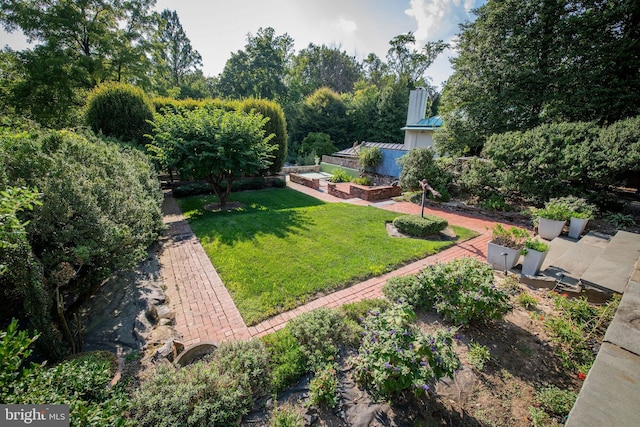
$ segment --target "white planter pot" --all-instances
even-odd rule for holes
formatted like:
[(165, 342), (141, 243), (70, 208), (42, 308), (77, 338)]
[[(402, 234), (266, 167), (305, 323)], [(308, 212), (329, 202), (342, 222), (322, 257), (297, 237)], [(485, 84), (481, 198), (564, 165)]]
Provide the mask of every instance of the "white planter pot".
[(522, 265), (522, 274), (528, 276), (536, 276), (538, 273), (545, 259), (548, 252), (547, 251), (543, 252), (531, 249), (527, 249), (527, 253), (524, 257)]
[(579, 239), (585, 228), (588, 222), (588, 219), (574, 218), (573, 216), (570, 221), (570, 226), (568, 234), (570, 238)]
[(538, 229), (538, 233), (540, 237), (546, 240), (552, 240), (560, 235), (562, 231), (566, 221), (562, 221), (552, 220), (544, 218), (539, 218)]
[(504, 271), (505, 269), (505, 252), (506, 254), (506, 269), (508, 270), (514, 267), (519, 262), (520, 252), (519, 250), (506, 247), (489, 242), (488, 245), (487, 258), (487, 262), (497, 270)]

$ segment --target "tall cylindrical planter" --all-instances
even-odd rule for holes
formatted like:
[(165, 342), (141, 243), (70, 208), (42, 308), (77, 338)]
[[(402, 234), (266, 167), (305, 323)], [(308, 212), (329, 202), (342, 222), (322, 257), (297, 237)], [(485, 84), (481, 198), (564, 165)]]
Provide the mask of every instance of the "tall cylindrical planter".
[(547, 251), (543, 252), (531, 249), (527, 249), (527, 251), (524, 257), (522, 265), (522, 274), (528, 276), (536, 276), (539, 272), (548, 252)]
[(578, 218), (572, 217), (570, 221), (569, 234), (568, 232), (569, 237), (576, 239), (580, 238), (581, 235), (586, 227), (587, 223), (588, 223), (588, 219)]
[(538, 233), (541, 238), (547, 240), (552, 240), (560, 235), (562, 231), (566, 221), (551, 220), (549, 219), (540, 217), (538, 224)]

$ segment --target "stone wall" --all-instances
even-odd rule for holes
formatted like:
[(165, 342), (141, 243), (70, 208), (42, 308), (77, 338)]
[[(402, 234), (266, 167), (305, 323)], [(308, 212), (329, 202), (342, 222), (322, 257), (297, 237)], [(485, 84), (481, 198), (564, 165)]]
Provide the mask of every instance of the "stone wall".
[(344, 184), (340, 185), (332, 183), (328, 183), (328, 194), (341, 199), (350, 199), (354, 197), (350, 193), (350, 184)]
[(280, 174), (281, 175), (287, 175), (292, 173), (319, 172), (320, 172), (320, 166), (318, 165), (307, 165), (305, 166), (286, 166), (281, 169)]
[(320, 189), (320, 180), (316, 178), (314, 179), (308, 178), (294, 173), (290, 173), (289, 176), (290, 181), (299, 184), (303, 185), (316, 190)]
[(374, 201), (383, 200), (402, 195), (402, 189), (397, 186), (383, 186), (371, 187), (354, 184), (343, 184), (341, 187), (336, 184), (328, 183), (328, 193), (333, 196), (343, 199), (358, 198), (368, 201)]
[(341, 157), (324, 155), (322, 157), (322, 162), (352, 169), (359, 169), (358, 161), (357, 159)]
[(385, 186), (371, 187), (353, 184), (351, 184), (351, 188), (350, 192), (353, 197), (360, 198), (364, 200), (371, 201), (383, 200), (388, 199), (402, 195), (402, 189), (398, 186)]

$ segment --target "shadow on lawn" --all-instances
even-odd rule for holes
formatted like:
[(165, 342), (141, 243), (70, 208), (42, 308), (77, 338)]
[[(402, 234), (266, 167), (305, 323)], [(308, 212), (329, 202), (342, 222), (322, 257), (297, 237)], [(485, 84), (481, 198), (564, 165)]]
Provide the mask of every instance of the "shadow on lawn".
[(216, 199), (211, 196), (199, 199), (197, 206), (189, 216), (189, 224), (196, 235), (201, 236), (203, 243), (215, 240), (226, 245), (231, 245), (238, 242), (254, 240), (258, 235), (271, 235), (280, 238), (306, 230), (315, 223), (313, 217), (304, 209), (324, 205), (325, 203), (312, 197), (287, 189), (251, 191), (233, 194), (230, 201), (242, 203), (242, 207), (225, 211), (210, 212), (204, 207)]

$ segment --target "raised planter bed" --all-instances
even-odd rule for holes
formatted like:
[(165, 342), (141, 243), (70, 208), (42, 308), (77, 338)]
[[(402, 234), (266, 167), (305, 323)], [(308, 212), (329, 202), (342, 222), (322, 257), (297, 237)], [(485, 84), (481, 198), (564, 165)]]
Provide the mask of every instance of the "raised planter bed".
[(401, 195), (402, 191), (401, 187), (395, 186), (377, 186), (373, 187), (354, 184), (349, 184), (340, 186), (331, 183), (327, 185), (329, 194), (342, 199), (359, 198), (368, 201), (373, 201), (384, 200)]
[(291, 182), (297, 183), (316, 190), (319, 190), (320, 186), (320, 180), (316, 178), (308, 178), (294, 173), (290, 173), (289, 176)]

